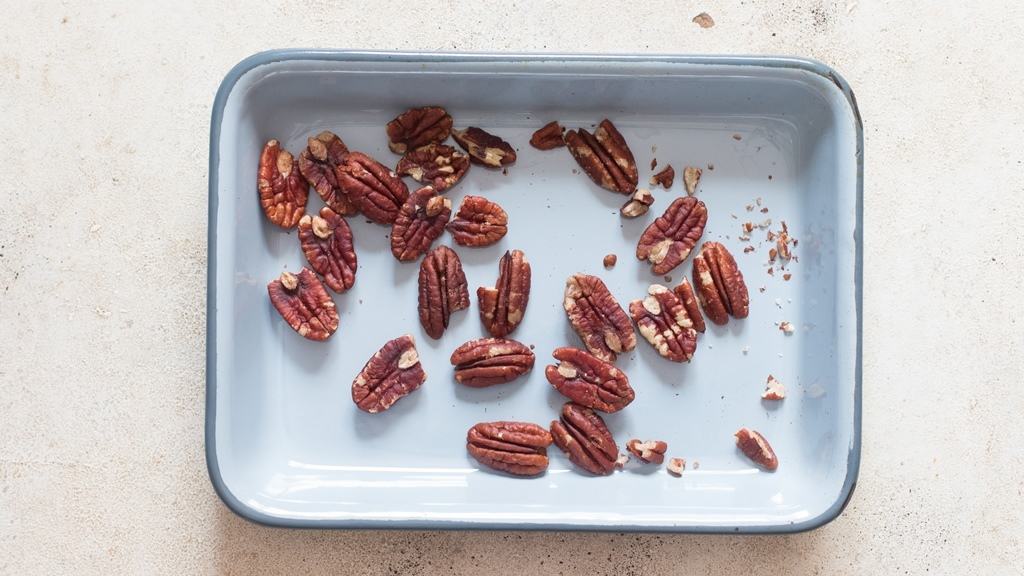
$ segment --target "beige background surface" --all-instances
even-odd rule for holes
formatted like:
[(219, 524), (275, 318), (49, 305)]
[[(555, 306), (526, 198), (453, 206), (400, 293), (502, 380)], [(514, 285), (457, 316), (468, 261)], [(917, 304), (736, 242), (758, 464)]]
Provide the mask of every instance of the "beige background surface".
[[(605, 9), (583, 2), (395, 2), (385, 9), (347, 2), (229, 2), (172, 9), (154, 2), (0, 2), (0, 124), (5, 160), (0, 186), (0, 574), (356, 573), (575, 573), (1024, 574), (1024, 331), (1019, 276), (1024, 267), (1024, 154), (1021, 150), (1024, 121), (1024, 11), (1017, 2), (641, 2)], [(855, 89), (864, 119), (866, 144), (866, 232), (863, 465), (853, 503), (839, 520), (813, 533), (783, 537), (712, 537), (597, 534), (288, 531), (255, 526), (232, 515), (213, 494), (203, 459), (203, 429), (207, 163), (209, 112), (218, 82), (235, 62), (260, 49), (303, 46), (411, 49), (795, 54), (814, 57), (838, 68)], [(718, 25), (705, 31), (689, 21), (699, 11), (711, 12)]]

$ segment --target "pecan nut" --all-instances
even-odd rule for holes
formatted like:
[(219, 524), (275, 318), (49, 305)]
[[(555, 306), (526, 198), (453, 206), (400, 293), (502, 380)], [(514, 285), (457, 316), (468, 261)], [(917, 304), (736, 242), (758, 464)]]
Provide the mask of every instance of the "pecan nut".
[(737, 447), (750, 459), (759, 466), (769, 471), (775, 471), (778, 467), (778, 459), (772, 448), (766, 439), (758, 432), (746, 428), (742, 428), (735, 433)]
[(432, 186), (439, 192), (443, 192), (456, 184), (466, 173), (471, 165), (468, 156), (447, 145), (438, 143), (431, 143), (409, 152), (399, 160), (395, 171), (400, 175), (411, 177), (419, 183)]
[(705, 204), (694, 197), (680, 197), (673, 201), (663, 215), (655, 219), (642, 234), (637, 245), (636, 255), (639, 260), (648, 260), (652, 265), (652, 272), (656, 275), (665, 275), (685, 260), (703, 233), (708, 216)]
[(395, 402), (419, 388), (427, 377), (420, 362), (413, 337), (407, 334), (387, 342), (364, 366), (352, 384), (352, 398), (356, 405), (365, 412), (376, 413), (389, 409)]
[(427, 106), (407, 110), (389, 122), (386, 126), (390, 150), (397, 154), (404, 154), (410, 150), (414, 150), (430, 143), (439, 143), (447, 139), (451, 131), (453, 120), (444, 108), (436, 106)]
[(533, 476), (543, 473), (548, 466), (547, 448), (553, 441), (550, 433), (540, 426), (532, 423), (501, 421), (475, 424), (467, 433), (467, 450), (472, 457), (485, 466), (500, 471), (519, 476)]
[(702, 245), (700, 254), (695, 257), (693, 264), (693, 280), (699, 291), (700, 300), (706, 315), (714, 323), (720, 325), (726, 324), (730, 315), (738, 319), (746, 318), (749, 312), (749, 293), (742, 274), (730, 252), (721, 243), (708, 241)]
[(621, 207), (620, 212), (623, 217), (632, 218), (636, 218), (644, 215), (648, 212), (650, 207), (654, 202), (654, 197), (648, 189), (640, 188), (633, 192), (629, 200)]
[(429, 252), (420, 265), (419, 278), (419, 299), (418, 308), (420, 322), (427, 334), (434, 339), (439, 339), (449, 324), (450, 315), (454, 312), (468, 308), (470, 304), (466, 278), (458, 254), (446, 246), (438, 246)]
[(477, 127), (469, 127), (465, 129), (452, 131), (452, 136), (455, 140), (469, 155), (472, 162), (496, 168), (510, 165), (516, 161), (516, 152), (506, 141)]
[(528, 303), (531, 283), (531, 267), (523, 252), (519, 250), (505, 252), (499, 263), (499, 277), (494, 287), (479, 287), (477, 291), (481, 319), (488, 332), (495, 337), (502, 338), (514, 331), (521, 321)]
[(303, 267), (298, 274), (283, 272), (279, 278), (268, 283), (267, 289), (272, 304), (289, 326), (305, 338), (317, 341), (324, 341), (338, 329), (339, 317), (335, 303), (313, 271)]
[(565, 140), (571, 153), (581, 167), (594, 183), (608, 190), (624, 194), (631, 194), (638, 184), (638, 171), (632, 152), (615, 126), (608, 120), (604, 118), (593, 135), (583, 128), (566, 132)]
[(700, 333), (705, 333), (706, 326), (699, 308), (697, 300), (691, 284), (686, 278), (683, 278), (680, 284), (673, 289), (675, 293), (682, 303), (690, 319), (693, 323), (693, 328)]
[(390, 241), (392, 254), (400, 261), (411, 261), (416, 259), (428, 250), (433, 242), (442, 234), (451, 214), (451, 201), (447, 197), (439, 196), (432, 187), (426, 186), (415, 191), (407, 198), (393, 224)]
[(356, 214), (356, 207), (348, 197), (339, 184), (336, 172), (337, 166), (342, 163), (345, 155), (349, 152), (347, 147), (339, 137), (330, 131), (323, 131), (314, 138), (308, 139), (306, 148), (299, 154), (299, 168), (303, 176), (313, 187), (322, 200), (334, 211), (344, 216)]
[(651, 186), (660, 185), (666, 189), (670, 189), (673, 183), (675, 175), (674, 169), (671, 165), (667, 165), (664, 169), (656, 174), (652, 175), (649, 182)]
[(353, 243), (353, 237), (349, 226), (344, 218), (325, 205), (317, 216), (304, 215), (298, 224), (298, 235), (302, 249), (313, 270), (323, 276), (324, 281), (333, 291), (340, 293), (349, 290), (354, 284), (357, 267), (357, 259)]
[(642, 462), (650, 464), (660, 464), (664, 461), (664, 457), (668, 447), (666, 442), (658, 440), (641, 441), (638, 439), (630, 439), (626, 444), (627, 450)]
[(689, 362), (695, 352), (697, 333), (683, 303), (674, 293), (664, 286), (657, 284), (649, 286), (648, 294), (644, 299), (632, 301), (628, 309), (641, 334), (655, 349), (662, 357), (675, 362)]
[(579, 405), (609, 413), (613, 413), (623, 409), (634, 400), (635, 394), (625, 374), (609, 362), (604, 361), (585, 351), (569, 347), (555, 349), (553, 355), (559, 364), (546, 366), (545, 377), (557, 391)]
[(608, 475), (614, 471), (618, 457), (618, 450), (614, 438), (601, 417), (588, 408), (569, 402), (563, 406), (560, 419), (552, 422), (550, 426), (554, 443), (567, 455), (573, 464), (592, 474), (599, 475)]
[(564, 134), (565, 130), (557, 121), (552, 121), (536, 131), (532, 136), (530, 140), (530, 145), (539, 150), (549, 150), (560, 147), (565, 146)]
[(479, 388), (509, 382), (530, 371), (533, 367), (535, 359), (534, 353), (525, 345), (517, 341), (498, 338), (484, 338), (470, 341), (461, 345), (452, 353), (450, 361), (454, 368), (454, 374), (456, 381), (467, 386)]
[(600, 278), (583, 274), (576, 274), (568, 278), (564, 295), (563, 306), (573, 328), (580, 337), (587, 349), (596, 357), (607, 362), (615, 362), (616, 354), (634, 350), (636, 343), (636, 338), (630, 319)]
[(458, 211), (447, 227), (456, 243), (463, 246), (478, 247), (491, 245), (499, 241), (507, 232), (508, 217), (506, 212), (498, 204), (479, 196), (466, 195), (463, 199)]
[(409, 196), (408, 188), (397, 174), (367, 155), (360, 152), (352, 152), (346, 155), (335, 171), (340, 187), (357, 208), (367, 217), (378, 224), (392, 224), (397, 217), (401, 207)]
[(261, 206), (268, 219), (282, 228), (293, 228), (304, 213), (308, 198), (308, 184), (294, 167), (294, 158), (290, 153), (282, 149), (278, 140), (273, 139), (266, 142), (260, 157), (258, 169), (258, 190)]

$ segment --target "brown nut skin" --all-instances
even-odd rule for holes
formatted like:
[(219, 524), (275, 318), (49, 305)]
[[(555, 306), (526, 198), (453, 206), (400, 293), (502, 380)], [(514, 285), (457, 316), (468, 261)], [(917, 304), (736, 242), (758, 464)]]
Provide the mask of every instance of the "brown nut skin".
[(565, 130), (557, 121), (552, 121), (536, 131), (532, 136), (530, 140), (530, 145), (539, 150), (550, 150), (556, 148), (565, 146), (564, 134)]
[(439, 192), (443, 192), (450, 188), (460, 181), (467, 172), (470, 166), (470, 162), (468, 156), (447, 145), (436, 143), (432, 143), (411, 151), (400, 159), (395, 170), (399, 175), (411, 177), (419, 183), (432, 186)]
[(472, 457), (488, 468), (518, 476), (534, 476), (543, 473), (548, 467), (547, 447), (552, 443), (553, 439), (547, 430), (536, 424), (521, 422), (500, 421), (476, 424), (467, 432), (467, 450)]
[(693, 281), (696, 286), (704, 312), (713, 323), (720, 325), (726, 324), (730, 315), (738, 319), (746, 318), (749, 313), (749, 293), (742, 274), (730, 252), (719, 242), (705, 242), (701, 248), (701, 252), (695, 258), (693, 264)]
[(644, 299), (632, 301), (629, 306), (630, 313), (641, 334), (663, 358), (676, 362), (689, 362), (695, 352), (697, 332), (681, 300), (665, 286), (654, 284), (649, 287), (648, 294)]
[(293, 156), (288, 152), (282, 149), (278, 140), (272, 139), (266, 143), (261, 153), (258, 168), (258, 180), (257, 185), (261, 206), (268, 220), (286, 229), (294, 228), (304, 213), (308, 198), (308, 184), (295, 167)]
[(675, 287), (674, 291), (686, 310), (688, 315), (693, 323), (693, 328), (700, 333), (705, 333), (706, 326), (699, 308), (698, 301), (691, 284), (686, 278), (683, 278), (680, 284)]
[(407, 334), (389, 341), (371, 357), (352, 383), (352, 398), (359, 409), (372, 414), (389, 409), (395, 402), (419, 388), (426, 379), (426, 375), (419, 360), (414, 338)]
[(526, 345), (513, 340), (497, 338), (484, 338), (467, 342), (458, 347), (451, 355), (450, 361), (454, 368), (454, 376), (456, 381), (466, 386), (478, 388), (509, 382), (532, 370), (535, 359), (534, 353)]
[(316, 341), (326, 340), (338, 329), (339, 318), (335, 303), (315, 274), (307, 268), (302, 268), (298, 274), (283, 272), (279, 278), (267, 284), (268, 293), (272, 304), (289, 326), (305, 338)]
[(596, 357), (607, 362), (614, 362), (617, 354), (633, 350), (636, 345), (636, 336), (629, 318), (601, 279), (595, 276), (580, 274), (575, 274), (567, 279), (563, 302), (563, 307), (573, 328), (580, 337), (587, 349)]
[(545, 370), (545, 376), (557, 391), (577, 404), (607, 413), (613, 413), (623, 409), (634, 400), (635, 394), (625, 374), (609, 362), (604, 361), (583, 350), (569, 347), (555, 349), (552, 356), (559, 361), (558, 365), (548, 365)]
[(652, 464), (659, 464), (663, 463), (668, 446), (666, 442), (658, 440), (641, 441), (638, 439), (630, 439), (626, 444), (627, 450), (643, 463)]
[(499, 276), (495, 287), (479, 287), (477, 291), (481, 320), (488, 332), (495, 337), (502, 338), (513, 332), (522, 320), (529, 298), (531, 283), (531, 268), (523, 252), (519, 250), (505, 252), (499, 263)]
[(757, 465), (768, 471), (775, 471), (778, 467), (778, 459), (772, 448), (766, 439), (758, 432), (746, 428), (742, 428), (735, 433), (737, 446), (741, 451)]
[(675, 175), (674, 169), (671, 165), (667, 165), (663, 170), (654, 175), (652, 175), (649, 182), (651, 186), (660, 185), (666, 189), (670, 189), (673, 183)]
[(474, 247), (488, 246), (497, 242), (506, 235), (508, 222), (507, 214), (501, 206), (483, 197), (468, 195), (463, 198), (458, 211), (447, 227), (456, 243), (463, 246)]
[(357, 208), (369, 219), (379, 224), (392, 224), (397, 217), (401, 207), (409, 196), (408, 188), (398, 175), (382, 164), (362, 152), (350, 152), (336, 168), (336, 175), (340, 187)]
[(466, 278), (458, 255), (448, 247), (442, 245), (431, 250), (421, 263), (419, 274), (419, 298), (418, 307), (420, 323), (431, 338), (439, 339), (449, 324), (450, 315), (454, 312), (468, 308), (470, 304)]
[(577, 162), (594, 183), (608, 190), (624, 194), (631, 194), (638, 184), (638, 173), (634, 157), (624, 139), (612, 123), (605, 118), (599, 125), (594, 134), (589, 133), (586, 129), (571, 130), (565, 133), (565, 141), (570, 151)]
[(351, 231), (346, 221), (329, 207), (325, 206), (320, 211), (318, 216), (304, 215), (298, 225), (298, 235), (302, 249), (311, 267), (323, 277), (325, 284), (335, 292), (340, 293), (347, 291), (354, 285), (357, 268), (357, 260)]
[(552, 422), (550, 426), (553, 441), (569, 458), (573, 464), (594, 475), (608, 475), (614, 471), (618, 457), (618, 450), (614, 439), (601, 417), (589, 408), (570, 402), (563, 406), (560, 419)]
[(435, 106), (427, 106), (410, 109), (390, 121), (386, 126), (389, 149), (396, 154), (404, 154), (410, 150), (414, 150), (430, 143), (439, 143), (448, 138), (452, 127), (452, 118), (443, 107)]
[(315, 137), (307, 139), (307, 147), (300, 153), (298, 161), (299, 168), (302, 174), (325, 203), (334, 211), (343, 216), (353, 215), (357, 212), (357, 208), (348, 197), (339, 184), (336, 173), (336, 169), (349, 151), (347, 147), (339, 137), (330, 131), (323, 131)]
[(428, 250), (434, 241), (442, 234), (451, 214), (451, 200), (446, 197), (439, 196), (432, 187), (427, 186), (417, 190), (410, 195), (402, 206), (393, 224), (390, 238), (392, 255), (400, 261), (412, 261), (417, 259)]
[(665, 275), (685, 260), (702, 235), (707, 221), (707, 209), (703, 202), (694, 197), (680, 197), (673, 201), (664, 214), (653, 221), (642, 234), (637, 246), (636, 255), (639, 260), (649, 261), (652, 265), (652, 272), (656, 275)]
[(452, 131), (452, 138), (469, 154), (471, 162), (494, 168), (498, 168), (510, 165), (516, 161), (516, 152), (506, 141), (477, 127), (469, 127), (465, 129)]

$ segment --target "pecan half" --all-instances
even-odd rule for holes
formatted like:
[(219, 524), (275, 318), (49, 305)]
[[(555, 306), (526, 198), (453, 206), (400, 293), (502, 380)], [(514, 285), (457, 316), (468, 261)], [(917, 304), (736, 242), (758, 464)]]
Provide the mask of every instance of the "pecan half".
[(342, 190), (359, 210), (370, 219), (379, 224), (390, 224), (395, 220), (401, 207), (409, 196), (408, 188), (397, 174), (364, 153), (352, 152), (345, 156), (342, 162), (336, 169), (337, 180)]
[(673, 289), (675, 293), (682, 303), (690, 319), (693, 323), (693, 328), (700, 333), (705, 333), (706, 326), (699, 308), (697, 300), (691, 284), (686, 278), (683, 278), (680, 284)]
[(572, 463), (590, 473), (597, 475), (608, 475), (614, 471), (618, 455), (617, 444), (601, 417), (588, 408), (569, 402), (563, 406), (560, 419), (552, 422), (550, 426), (554, 443), (567, 455)]
[(348, 148), (338, 136), (329, 131), (325, 131), (312, 138), (307, 139), (307, 147), (300, 153), (298, 165), (301, 173), (313, 187), (324, 202), (336, 212), (344, 216), (355, 214), (358, 210), (338, 183), (336, 169), (348, 152)]
[(553, 441), (550, 433), (539, 425), (521, 422), (501, 421), (475, 424), (467, 433), (467, 450), (472, 457), (487, 467), (514, 475), (525, 476), (533, 476), (543, 473), (548, 466), (547, 448)]
[(450, 315), (454, 312), (468, 308), (470, 304), (466, 278), (458, 254), (443, 244), (431, 250), (421, 263), (419, 274), (419, 299), (418, 308), (420, 322), (427, 334), (434, 339), (440, 339), (449, 323)]
[(531, 370), (535, 360), (533, 352), (526, 345), (513, 340), (497, 338), (483, 338), (469, 341), (458, 347), (451, 355), (450, 362), (455, 367), (454, 374), (456, 381), (469, 387), (484, 387), (509, 382)]
[(650, 191), (643, 188), (639, 188), (633, 192), (629, 200), (621, 207), (620, 212), (622, 216), (629, 218), (636, 218), (644, 215), (649, 211), (649, 207), (654, 203), (654, 198)]
[(651, 176), (650, 181), (650, 185), (652, 186), (660, 184), (662, 186), (666, 189), (670, 189), (673, 183), (675, 174), (674, 168), (670, 165), (667, 165), (664, 169), (656, 174)]
[(419, 388), (427, 377), (421, 365), (413, 336), (407, 334), (389, 341), (371, 357), (352, 383), (352, 397), (357, 406), (365, 412), (376, 413), (389, 409), (395, 402)]
[(625, 374), (611, 363), (604, 361), (585, 351), (569, 347), (554, 349), (553, 356), (560, 364), (546, 366), (545, 377), (557, 391), (579, 405), (609, 413), (614, 413), (624, 408), (634, 400), (635, 394)]
[(565, 140), (571, 153), (581, 167), (594, 183), (606, 189), (624, 194), (631, 194), (638, 184), (638, 172), (632, 152), (619, 132), (609, 120), (604, 119), (593, 134), (582, 128), (566, 132)]
[(431, 143), (409, 152), (399, 160), (395, 171), (400, 175), (411, 177), (418, 182), (427, 185), (433, 186), (438, 192), (442, 192), (454, 186), (468, 171), (470, 164), (469, 159), (466, 155), (447, 145), (438, 143)]
[(778, 466), (778, 459), (772, 448), (764, 437), (758, 432), (746, 428), (742, 428), (735, 433), (737, 447), (757, 465), (769, 471), (775, 471)]
[(701, 252), (695, 258), (693, 264), (693, 280), (699, 291), (700, 300), (707, 317), (717, 325), (727, 324), (729, 315), (739, 319), (747, 317), (749, 310), (749, 294), (743, 276), (730, 252), (719, 242), (705, 242), (701, 248)]
[(539, 150), (548, 150), (560, 147), (565, 146), (564, 134), (565, 130), (557, 121), (552, 121), (536, 131), (532, 136), (530, 140), (530, 145)]
[(354, 248), (352, 234), (346, 220), (326, 206), (321, 208), (318, 216), (304, 215), (298, 224), (298, 235), (302, 249), (313, 270), (322, 275), (327, 286), (339, 293), (346, 291), (353, 286), (357, 269), (357, 258)]
[(629, 318), (601, 279), (595, 276), (576, 273), (568, 278), (564, 295), (563, 305), (572, 326), (588, 350), (599, 359), (609, 362), (614, 362), (618, 353), (634, 350), (636, 343), (636, 337)]
[(481, 319), (488, 332), (495, 337), (504, 337), (514, 331), (521, 321), (528, 303), (531, 283), (531, 267), (521, 250), (505, 251), (499, 263), (499, 275), (495, 287), (479, 287), (477, 291)]
[(639, 260), (648, 260), (652, 265), (652, 272), (656, 275), (665, 275), (685, 260), (702, 235), (708, 217), (706, 205), (694, 197), (680, 197), (673, 201), (662, 216), (655, 219), (642, 234), (637, 245), (636, 255)]
[(452, 126), (452, 118), (444, 108), (436, 106), (427, 106), (407, 110), (389, 122), (386, 126), (390, 150), (397, 154), (405, 154), (408, 150), (412, 150), (433, 142), (442, 142), (449, 137)]
[(272, 304), (289, 326), (305, 338), (317, 341), (324, 341), (335, 332), (339, 324), (339, 318), (335, 303), (313, 271), (303, 267), (298, 274), (283, 272), (278, 279), (271, 281), (267, 286), (269, 296)]
[(434, 240), (442, 234), (451, 214), (451, 201), (447, 197), (439, 196), (432, 187), (426, 186), (415, 191), (407, 198), (393, 224), (391, 235), (391, 251), (398, 261), (411, 261), (416, 259), (429, 249)]
[(260, 157), (258, 169), (258, 190), (261, 206), (268, 219), (282, 228), (293, 228), (304, 213), (308, 198), (308, 184), (293, 166), (293, 155), (282, 149), (278, 140), (273, 139), (266, 142)]
[(472, 162), (496, 168), (510, 165), (516, 161), (516, 152), (506, 141), (477, 127), (469, 127), (462, 130), (454, 130), (451, 135), (455, 140), (469, 155)]
[(447, 227), (456, 243), (460, 245), (474, 247), (488, 246), (497, 242), (507, 233), (508, 216), (506, 212), (498, 204), (479, 196), (466, 195), (463, 199), (458, 211)]
[(682, 302), (674, 293), (664, 286), (657, 284), (649, 286), (648, 296), (641, 300), (632, 301), (629, 307), (630, 313), (640, 332), (662, 357), (675, 362), (689, 362), (695, 352), (697, 332)]
[(630, 439), (626, 444), (627, 450), (642, 462), (650, 464), (660, 464), (664, 461), (664, 457), (668, 447), (666, 442), (658, 440), (641, 441), (638, 439)]

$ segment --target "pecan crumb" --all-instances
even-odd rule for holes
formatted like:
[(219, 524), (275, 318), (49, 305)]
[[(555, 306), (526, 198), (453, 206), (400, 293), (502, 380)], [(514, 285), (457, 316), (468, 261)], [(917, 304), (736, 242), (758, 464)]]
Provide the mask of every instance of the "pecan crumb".
[(779, 329), (787, 335), (792, 334), (795, 330), (792, 324), (788, 321), (784, 321), (779, 324)]
[(742, 228), (743, 228), (743, 232), (748, 234), (752, 232), (754, 228), (754, 224), (752, 222), (746, 221), (748, 222), (743, 223)]
[(761, 213), (768, 213), (769, 211), (770, 210), (766, 207), (765, 207), (760, 210)]
[(742, 138), (743, 137), (739, 134), (733, 134), (732, 137), (735, 140), (740, 141)]
[(692, 22), (696, 23), (702, 28), (708, 28), (712, 27), (716, 24), (713, 19), (707, 12), (702, 12), (697, 15), (693, 17)]
[(767, 271), (768, 274), (774, 276), (774, 269), (771, 267), (769, 267)]
[(759, 289), (759, 292), (764, 293), (766, 291), (766, 287), (765, 286), (761, 286)]
[(769, 251), (769, 258), (771, 262), (775, 262), (777, 255), (777, 249), (772, 247)]
[(686, 463), (685, 459), (679, 458), (670, 458), (666, 467), (667, 471), (671, 474), (675, 476), (681, 476), (686, 467)]
[(754, 206), (749, 204), (745, 206), (746, 210), (746, 211), (750, 212), (753, 211)]
[(751, 245), (749, 245), (745, 247), (743, 251), (745, 253), (749, 253), (755, 251), (755, 247)]
[(666, 275), (665, 274), (664, 279), (666, 283), (671, 283), (672, 281), (672, 276), (668, 275)]
[(684, 186), (687, 194), (691, 196), (694, 195), (697, 186), (700, 180), (702, 173), (700, 169), (695, 167), (688, 166), (684, 168), (683, 177)]
[(776, 401), (785, 399), (785, 388), (783, 384), (777, 380), (770, 374), (767, 378), (766, 386), (764, 391), (761, 395), (762, 399)]
[(650, 164), (650, 169), (653, 170), (655, 169), (658, 163), (656, 158), (652, 158)]
[(611, 269), (616, 265), (617, 261), (617, 255), (613, 254), (607, 254), (603, 259), (603, 264), (606, 269)]
[(785, 281), (789, 281), (791, 279), (792, 275), (791, 273), (786, 273), (782, 276)]
[(651, 186), (658, 184), (662, 185), (666, 189), (670, 189), (673, 183), (675, 174), (674, 169), (671, 165), (667, 165), (663, 170), (656, 174), (652, 175), (649, 182)]

